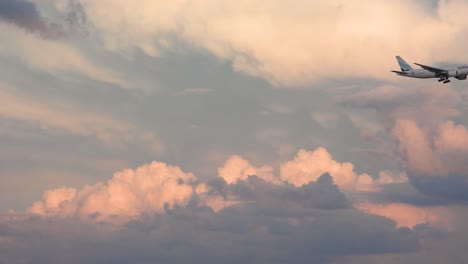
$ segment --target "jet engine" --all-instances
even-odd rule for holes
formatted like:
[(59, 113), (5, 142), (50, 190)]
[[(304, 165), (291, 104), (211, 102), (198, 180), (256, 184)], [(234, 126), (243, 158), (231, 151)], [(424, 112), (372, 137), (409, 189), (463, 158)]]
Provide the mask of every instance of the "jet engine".
[(459, 75), (454, 77), (457, 79), (460, 80), (466, 80), (467, 79), (467, 75)]
[(457, 77), (459, 75), (459, 71), (455, 70), (452, 70), (448, 71), (448, 76), (451, 77)]

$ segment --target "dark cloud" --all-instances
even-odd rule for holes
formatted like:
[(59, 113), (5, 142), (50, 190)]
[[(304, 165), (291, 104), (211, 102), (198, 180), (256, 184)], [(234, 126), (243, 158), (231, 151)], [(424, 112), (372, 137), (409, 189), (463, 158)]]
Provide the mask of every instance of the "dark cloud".
[(422, 193), (429, 196), (439, 197), (448, 201), (455, 202), (468, 201), (468, 184), (467, 179), (468, 175), (459, 175), (437, 176), (413, 175), (409, 175), (412, 184)]
[(339, 256), (351, 254), (365, 254), (414, 252), (419, 249), (417, 235), (408, 229), (397, 229), (394, 222), (382, 217), (370, 215), (351, 209), (335, 210), (284, 208), (275, 212), (273, 209), (266, 215), (264, 208), (255, 203), (235, 206), (217, 213), (203, 208), (188, 208), (176, 207), (165, 214), (143, 217), (115, 230), (113, 226), (105, 224), (88, 224), (72, 219), (44, 219), (26, 218), (22, 220), (16, 220), (2, 227), (0, 253), (0, 263), (15, 263), (20, 261), (27, 263), (200, 263), (325, 263)]
[(21, 0), (0, 0), (0, 20), (17, 26), (27, 31), (38, 35), (45, 38), (55, 38), (63, 36), (64, 34), (63, 28), (59, 25), (54, 23), (48, 23), (41, 15), (36, 7), (35, 3), (29, 1)]
[(424, 194), (417, 188), (417, 184), (414, 185), (409, 182), (404, 182), (402, 183), (393, 183), (385, 184), (381, 186), (381, 190), (378, 192), (367, 193), (366, 198), (371, 202), (378, 203), (401, 203), (413, 205), (418, 206), (433, 206), (446, 205), (452, 203), (441, 197), (434, 196), (433, 194)]
[(88, 29), (90, 25), (90, 22), (83, 6), (81, 3), (74, 0), (70, 0), (68, 4), (67, 13), (66, 11), (65, 17), (65, 21), (68, 27), (71, 31), (76, 32), (82, 34), (88, 34)]
[(249, 201), (253, 201), (265, 207), (268, 207), (274, 204), (276, 208), (295, 207), (325, 209), (345, 209), (351, 207), (349, 202), (345, 196), (334, 183), (332, 178), (328, 172), (318, 178), (316, 182), (311, 182), (301, 187), (296, 187), (290, 184), (276, 185), (266, 181), (256, 176), (250, 176), (245, 180), (238, 181), (236, 184), (226, 185), (228, 184), (220, 184), (220, 180), (216, 180), (210, 183), (213, 188), (210, 194), (217, 194), (224, 197), (233, 196), (238, 197), (242, 200)]

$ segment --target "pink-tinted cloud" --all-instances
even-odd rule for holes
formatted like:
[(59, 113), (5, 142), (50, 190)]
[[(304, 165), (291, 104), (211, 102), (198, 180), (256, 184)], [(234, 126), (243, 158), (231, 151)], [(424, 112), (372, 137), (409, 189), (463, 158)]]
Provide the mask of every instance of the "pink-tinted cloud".
[(399, 227), (408, 227), (412, 228), (421, 224), (429, 224), (435, 227), (451, 230), (453, 226), (453, 221), (454, 221), (452, 212), (446, 207), (441, 206), (423, 207), (400, 203), (379, 204), (367, 203), (360, 203), (355, 205), (356, 208), (365, 212), (386, 217), (395, 221)]
[[(449, 87), (441, 89), (435, 85), (427, 87), (417, 87), (405, 88), (386, 86), (356, 94), (344, 100), (344, 104), (358, 107), (375, 109), (383, 124), (383, 128), (372, 136), (373, 141), (386, 148), (390, 156), (400, 160), (409, 174), (423, 176), (466, 176), (467, 167), (465, 161), (468, 155), (467, 146), (468, 134), (465, 126), (448, 120), (461, 115), (460, 108), (463, 102), (463, 96), (455, 90)], [(397, 149), (393, 148), (394, 144), (384, 139), (390, 133), (397, 142)], [(361, 125), (362, 129), (366, 129), (366, 125)], [(440, 184), (430, 183), (435, 186)]]
[(62, 188), (46, 191), (42, 200), (35, 203), (29, 210), (32, 213), (44, 216), (73, 217), (78, 217), (84, 220), (96, 221), (123, 222), (139, 217), (142, 213), (156, 213), (164, 211), (166, 205), (170, 207), (176, 204), (186, 205), (192, 196), (193, 190), (191, 183), (196, 179), (193, 174), (184, 172), (178, 168), (157, 161), (141, 166), (134, 170), (129, 169), (115, 173), (112, 179), (106, 182), (84, 187), (80, 189)]
[(280, 170), (281, 179), (290, 183), (296, 186), (301, 186), (310, 182), (315, 181), (323, 174), (328, 172), (332, 176), (334, 181), (338, 186), (349, 189), (356, 189), (360, 190), (371, 189), (373, 184), (373, 178), (366, 174), (357, 175), (354, 171), (354, 166), (352, 163), (348, 162), (341, 163), (334, 160), (329, 152), (321, 147), (313, 151), (301, 150), (297, 153), (296, 157), (292, 160), (282, 164)]
[[(271, 166), (254, 167), (249, 161), (235, 155), (230, 157), (218, 170), (219, 176), (227, 185), (221, 188), (219, 184), (210, 184), (206, 182), (196, 182), (197, 178), (191, 173), (187, 173), (178, 168), (156, 161), (139, 167), (134, 170), (129, 169), (118, 172), (108, 181), (85, 186), (79, 189), (64, 187), (45, 191), (41, 200), (34, 203), (28, 212), (46, 217), (72, 218), (77, 217), (85, 221), (104, 221), (114, 223), (124, 223), (145, 214), (163, 213), (166, 207), (177, 205), (185, 206), (196, 194), (200, 205), (206, 205), (217, 212), (234, 204), (256, 202), (261, 196), (264, 202), (274, 202), (278, 197), (271, 199), (275, 193), (296, 199), (300, 198), (303, 192), (313, 190), (320, 190), (328, 180), (319, 178), (324, 174), (329, 173), (334, 180), (330, 180), (331, 193), (340, 193), (338, 187), (348, 191), (368, 191), (377, 192), (383, 184), (399, 182), (406, 179), (400, 179), (387, 173), (381, 173), (376, 180), (366, 174), (359, 175), (355, 173), (353, 163), (340, 163), (334, 160), (328, 151), (323, 148), (319, 148), (313, 151), (300, 150), (295, 158), (282, 164), (280, 176), (275, 175)], [(265, 183), (257, 182), (254, 178), (251, 182), (248, 176), (254, 176)], [(341, 201), (344, 197), (338, 195), (340, 207), (346, 202)], [(312, 203), (310, 202), (297, 200), (297, 205)], [(293, 188), (299, 188), (294, 191), (286, 189), (275, 190), (275, 188)], [(322, 181), (323, 186), (314, 184)], [(311, 185), (302, 191), (301, 187)], [(321, 202), (313, 200), (313, 204)], [(229, 185), (234, 189), (229, 191)]]
[(256, 167), (250, 164), (250, 162), (236, 155), (229, 158), (222, 167), (219, 168), (218, 171), (219, 176), (225, 180), (229, 184), (235, 183), (240, 180), (245, 180), (249, 176), (257, 176), (269, 182), (278, 182), (278, 180), (273, 174), (273, 168), (269, 166)]
[(468, 149), (467, 145), (468, 139), (468, 132), (465, 126), (461, 125), (456, 125), (452, 122), (448, 121), (440, 124), (437, 128), (421, 128), (415, 121), (409, 120), (397, 120), (396, 124), (393, 130), (393, 134), (397, 139), (399, 143), (399, 149), (409, 170), (414, 173), (421, 175), (440, 176), (446, 176), (450, 174), (467, 175), (468, 167), (466, 163), (468, 156)]
[(450, 121), (441, 124), (438, 129), (438, 137), (434, 141), (434, 147), (437, 151), (441, 153), (448, 152), (455, 152), (459, 151), (464, 152), (468, 152), (468, 129), (463, 125), (457, 125)]

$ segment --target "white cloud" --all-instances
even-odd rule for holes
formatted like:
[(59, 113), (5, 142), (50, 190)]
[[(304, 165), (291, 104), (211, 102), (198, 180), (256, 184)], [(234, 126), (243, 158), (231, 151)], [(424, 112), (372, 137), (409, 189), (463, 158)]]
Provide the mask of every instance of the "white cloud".
[(113, 50), (126, 51), (137, 47), (154, 56), (160, 55), (159, 47), (172, 47), (167, 37), (173, 35), (197, 47), (203, 48), (221, 58), (232, 60), (235, 69), (253, 75), (262, 77), (276, 84), (299, 85), (314, 82), (320, 79), (353, 77), (387, 79), (394, 77), (388, 70), (397, 67), (394, 55), (413, 56), (409, 59), (430, 64), (437, 57), (453, 61), (468, 60), (468, 55), (459, 52), (466, 45), (468, 38), (464, 37), (468, 28), (461, 14), (467, 5), (462, 1), (441, 1), (435, 11), (418, 1), (356, 1), (326, 0), (312, 1), (302, 0), (286, 5), (281, 0), (273, 0), (266, 3), (244, 0), (235, 2), (224, 0), (139, 1), (136, 5), (129, 0), (106, 1), (80, 0), (98, 33), (103, 35), (107, 47)]

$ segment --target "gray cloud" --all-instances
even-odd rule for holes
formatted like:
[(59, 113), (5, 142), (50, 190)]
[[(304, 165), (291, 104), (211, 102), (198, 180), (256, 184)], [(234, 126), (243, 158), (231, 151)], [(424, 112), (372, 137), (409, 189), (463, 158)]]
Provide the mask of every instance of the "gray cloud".
[(420, 191), (425, 195), (439, 197), (445, 199), (449, 201), (468, 201), (468, 184), (466, 180), (468, 176), (467, 174), (463, 175), (456, 175), (452, 174), (448, 176), (438, 177), (428, 177), (424, 175), (411, 174), (410, 177), (411, 183)]
[(356, 93), (339, 100), (339, 104), (346, 107), (353, 107), (376, 110), (378, 115), (390, 128), (394, 125), (394, 121), (401, 118), (415, 120), (426, 125), (433, 126), (449, 118), (459, 115), (457, 107), (461, 102), (461, 97), (455, 90), (448, 88), (441, 89), (435, 86), (423, 87), (407, 87), (383, 86), (368, 91)]
[(274, 204), (274, 208), (287, 208), (293, 207), (323, 209), (348, 209), (352, 207), (344, 194), (340, 191), (337, 185), (333, 183), (333, 179), (328, 172), (318, 178), (316, 182), (313, 181), (300, 187), (296, 187), (290, 184), (276, 185), (266, 181), (256, 176), (250, 176), (245, 180), (238, 181), (237, 183), (228, 185), (221, 179), (217, 179), (211, 182), (212, 191), (210, 191), (210, 195), (220, 195), (224, 197), (234, 196), (246, 201), (255, 201), (256, 205), (265, 208), (270, 208)]
[(176, 207), (165, 214), (145, 217), (129, 223), (117, 231), (107, 224), (88, 224), (72, 219), (42, 219), (27, 217), (4, 224), (0, 229), (1, 244), (0, 249), (0, 263), (13, 263), (21, 261), (25, 263), (136, 263), (220, 263), (297, 263), (311, 262), (316, 263), (325, 263), (339, 256), (351, 254), (365, 254), (414, 252), (419, 249), (417, 235), (408, 229), (396, 229), (394, 222), (379, 216), (368, 215), (352, 209), (340, 210), (331, 210), (284, 208), (274, 211), (274, 205), (270, 205), (270, 212), (266, 214), (264, 208), (253, 203), (234, 206), (218, 213), (202, 208), (188, 208)]
[(378, 116), (385, 125), (385, 134), (393, 136), (391, 140), (395, 143), (391, 149), (402, 162), (401, 167), (406, 171), (412, 186), (421, 194), (417, 194), (407, 189), (402, 197), (402, 187), (394, 186), (392, 190), (388, 189), (379, 194), (380, 198), (374, 197), (378, 199), (403, 200), (412, 204), (427, 205), (447, 204), (468, 200), (468, 189), (466, 167), (467, 150), (464, 146), (467, 139), (466, 128), (463, 124), (456, 124), (448, 120), (460, 116), (462, 112), (461, 106), (463, 101), (462, 96), (453, 89), (449, 87), (440, 88), (435, 86), (403, 88), (390, 86), (385, 86), (365, 92), (357, 93), (346, 98), (339, 103), (344, 106), (371, 109), (376, 110)]
[(64, 34), (63, 28), (59, 25), (54, 23), (50, 23), (46, 21), (44, 17), (40, 14), (34, 2), (23, 0), (0, 0), (0, 19), (6, 22), (17, 26), (27, 31), (38, 35), (45, 38), (55, 38), (63, 36)]
[(452, 201), (434, 195), (429, 193), (428, 194), (422, 193), (417, 186), (419, 184), (413, 181), (413, 185), (411, 182), (393, 183), (385, 184), (380, 187), (381, 189), (379, 192), (369, 193), (366, 194), (366, 198), (371, 202), (378, 203), (401, 203), (413, 205), (418, 206), (434, 206), (447, 205), (453, 203)]

